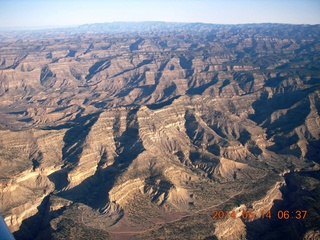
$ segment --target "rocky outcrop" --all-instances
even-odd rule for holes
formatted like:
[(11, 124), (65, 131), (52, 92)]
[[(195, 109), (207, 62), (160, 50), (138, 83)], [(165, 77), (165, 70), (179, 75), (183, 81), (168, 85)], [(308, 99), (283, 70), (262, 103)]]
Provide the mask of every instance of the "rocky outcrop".
[(46, 66), (41, 69), (40, 80), (40, 84), (45, 87), (51, 87), (55, 84), (56, 80), (56, 74), (53, 73), (48, 66)]

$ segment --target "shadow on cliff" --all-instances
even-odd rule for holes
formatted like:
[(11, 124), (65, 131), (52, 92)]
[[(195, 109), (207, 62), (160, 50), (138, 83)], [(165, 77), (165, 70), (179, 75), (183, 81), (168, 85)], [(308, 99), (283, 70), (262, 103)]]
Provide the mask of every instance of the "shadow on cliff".
[[(147, 65), (153, 62), (155, 60), (152, 58), (150, 59), (146, 59), (141, 62), (134, 67), (132, 68), (126, 69), (112, 76), (114, 78), (124, 74), (124, 73), (132, 71), (137, 69), (145, 65)], [(136, 82), (139, 79), (135, 76), (134, 76), (129, 83), (131, 84)], [(140, 81), (144, 79), (142, 78), (140, 78)]]
[(75, 202), (79, 202), (89, 206), (94, 209), (100, 210), (108, 205), (109, 201), (109, 192), (112, 188), (118, 176), (127, 169), (136, 157), (145, 150), (139, 136), (139, 127), (136, 114), (139, 109), (133, 109), (128, 112), (127, 117), (127, 124), (126, 129), (121, 136), (116, 137), (115, 142), (119, 143), (116, 150), (118, 156), (114, 160), (113, 164), (104, 169), (97, 167), (95, 174), (85, 180), (77, 186), (71, 189), (58, 193), (59, 196)]
[(37, 206), (38, 211), (36, 214), (22, 221), (22, 223), (18, 231), (14, 232), (13, 234), (16, 240), (31, 240), (35, 239), (42, 230), (44, 228), (48, 225), (50, 220), (48, 216), (49, 208), (49, 196), (46, 196), (38, 207)]
[(166, 101), (160, 102), (161, 103), (156, 103), (148, 105), (147, 106), (148, 108), (152, 110), (157, 110), (170, 105), (174, 102), (173, 101), (181, 97), (181, 95), (177, 95), (179, 96), (176, 96)]
[(144, 90), (148, 90), (143, 92), (142, 96), (140, 96), (141, 99), (145, 97), (149, 97), (150, 100), (151, 96), (154, 92), (159, 84), (160, 80), (160, 79), (162, 76), (162, 72), (168, 64), (169, 60), (165, 60), (167, 61), (162, 62), (159, 68), (155, 77), (155, 83), (149, 87)]
[(65, 144), (62, 150), (62, 158), (65, 162), (65, 163), (61, 170), (55, 172), (47, 177), (55, 184), (55, 190), (59, 191), (68, 186), (67, 176), (69, 170), (73, 167), (77, 165), (79, 161), (79, 157), (83, 150), (83, 146), (84, 142), (92, 127), (96, 122), (100, 116), (101, 112), (96, 113), (91, 114), (84, 116), (80, 116), (75, 119), (74, 123), (70, 129), (65, 133), (63, 140)]
[[(278, 110), (285, 109), (289, 109), (288, 113), (294, 117), (294, 119), (299, 121), (299, 123), (303, 120), (300, 120), (307, 115), (310, 110), (310, 101), (308, 104), (307, 97), (308, 95), (318, 90), (320, 88), (316, 86), (305, 89), (293, 91), (288, 90), (283, 93), (274, 93), (270, 99), (268, 92), (262, 93), (259, 99), (252, 104), (253, 109), (256, 110), (254, 114), (249, 115), (249, 118), (259, 124), (263, 124), (264, 128), (270, 125), (271, 119), (271, 115)], [(284, 118), (288, 119), (287, 114), (280, 119), (275, 121), (271, 127), (275, 129), (280, 126), (284, 123)], [(289, 131), (294, 127), (291, 124), (295, 124), (293, 120), (289, 126), (285, 126), (286, 130)], [(292, 107), (300, 101), (304, 101), (295, 107)]]
[(187, 78), (191, 77), (194, 73), (194, 69), (192, 67), (193, 64), (192, 61), (194, 58), (195, 57), (189, 57), (189, 58), (188, 60), (185, 56), (181, 55), (179, 58), (181, 68), (185, 69), (186, 71), (186, 78)]
[(84, 78), (88, 81), (92, 79), (95, 74), (96, 76), (96, 74), (109, 68), (111, 65), (110, 59), (107, 59), (99, 61), (92, 65), (89, 69), (89, 74)]
[[(274, 93), (271, 99), (267, 92), (263, 93), (258, 100), (253, 103), (253, 107), (256, 113), (249, 115), (249, 118), (264, 128), (266, 128), (267, 138), (273, 137), (272, 141), (276, 144), (269, 146), (268, 149), (278, 154), (290, 154), (300, 158), (302, 154), (301, 150), (297, 147), (293, 149), (292, 146), (297, 145), (301, 138), (294, 132), (296, 128), (305, 124), (306, 119), (311, 112), (311, 105), (309, 97), (311, 93), (315, 92), (319, 88), (315, 87), (309, 87), (311, 88), (293, 91), (288, 91), (284, 93)], [(308, 148), (308, 157), (315, 156), (319, 156), (319, 151), (317, 152), (313, 146), (313, 145), (318, 143), (312, 140), (313, 144)]]
[(212, 86), (217, 83), (218, 83), (218, 74), (216, 74), (211, 80), (211, 81), (198, 87), (190, 88), (187, 90), (186, 94), (191, 95), (199, 95), (203, 94), (204, 91), (211, 86)]
[[(284, 238), (290, 240), (303, 239), (304, 234), (309, 230), (316, 229), (318, 224), (316, 220), (317, 216), (312, 219), (311, 215), (315, 215), (316, 209), (312, 209), (314, 202), (319, 202), (319, 187), (312, 190), (302, 187), (303, 181), (311, 181), (307, 179), (314, 179), (319, 182), (320, 178), (319, 171), (313, 172), (290, 172), (284, 176), (286, 184), (280, 188), (283, 200), (275, 200), (272, 208), (271, 209), (271, 218), (257, 219), (250, 222), (245, 222), (247, 231), (247, 239), (250, 240), (256, 239), (269, 240), (283, 240)], [(298, 211), (307, 210), (307, 216), (303, 219), (295, 219), (297, 209)], [(289, 212), (290, 216), (287, 220), (283, 218), (282, 212), (279, 213), (280, 210)]]
[(65, 143), (65, 144), (62, 150), (63, 157), (62, 157), (66, 162), (66, 164), (70, 163), (74, 165), (78, 163), (79, 159), (79, 155), (81, 154), (83, 149), (82, 146), (93, 125), (95, 124), (99, 117), (101, 113), (102, 112), (99, 112), (91, 114), (85, 116), (76, 118), (75, 121), (75, 125), (67, 131), (63, 139)]

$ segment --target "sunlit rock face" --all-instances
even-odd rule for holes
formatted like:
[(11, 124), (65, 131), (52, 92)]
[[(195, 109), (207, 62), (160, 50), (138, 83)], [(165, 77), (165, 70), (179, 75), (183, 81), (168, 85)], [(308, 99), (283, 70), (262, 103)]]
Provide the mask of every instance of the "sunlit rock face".
[[(291, 239), (317, 239), (319, 227), (320, 99), (320, 26), (267, 24), (237, 25), (154, 23), (121, 23), (84, 25), (78, 28), (31, 32), (4, 32), (0, 34), (0, 211), (5, 221), (17, 239), (280, 239), (286, 234)], [(278, 210), (293, 212), (307, 210), (306, 218), (298, 219), (293, 215), (288, 221), (278, 219)], [(254, 218), (244, 218), (243, 211), (252, 211)], [(226, 216), (215, 218), (214, 211), (222, 211)], [(265, 217), (269, 210), (272, 217)], [(235, 218), (229, 216), (235, 211)]]

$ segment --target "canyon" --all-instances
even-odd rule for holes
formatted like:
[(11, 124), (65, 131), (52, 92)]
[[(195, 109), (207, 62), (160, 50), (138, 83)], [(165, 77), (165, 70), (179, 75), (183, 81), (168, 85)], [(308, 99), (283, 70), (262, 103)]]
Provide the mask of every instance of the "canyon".
[[(120, 22), (83, 25), (79, 27), (32, 31), (0, 31), (0, 212), (16, 239), (267, 239), (283, 239), (284, 234), (290, 239), (318, 239), (320, 235), (320, 49), (320, 25), (258, 24), (228, 25), (151, 22), (131, 23)], [(307, 210), (305, 219), (279, 219), (278, 210), (298, 211)], [(212, 219), (213, 210), (236, 211), (237, 218)], [(244, 210), (256, 212), (255, 219), (245, 219), (240, 215)], [(259, 213), (271, 210), (272, 218), (263, 218)]]

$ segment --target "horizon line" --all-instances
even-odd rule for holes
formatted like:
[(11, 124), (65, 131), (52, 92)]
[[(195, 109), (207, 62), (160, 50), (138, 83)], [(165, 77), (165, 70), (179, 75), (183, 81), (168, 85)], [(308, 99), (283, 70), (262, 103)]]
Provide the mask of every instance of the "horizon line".
[(284, 25), (291, 25), (300, 26), (298, 25), (313, 26), (320, 25), (320, 23), (296, 23), (274, 22), (258, 22), (236, 23), (222, 23), (202, 22), (198, 21), (194, 22), (164, 21), (158, 20), (160, 21), (145, 20), (147, 21), (115, 21), (105, 22), (83, 23), (79, 24), (53, 25), (46, 25), (30, 26), (26, 26), (4, 27), (0, 27), (0, 31), (27, 31), (48, 30), (62, 29), (71, 28), (76, 28), (82, 26), (100, 24), (104, 24), (125, 23), (137, 23), (135, 24), (144, 23), (157, 23), (178, 24), (195, 24), (216, 25), (226, 25), (230, 26), (243, 25), (257, 25), (261, 24), (261, 25), (265, 24)]

